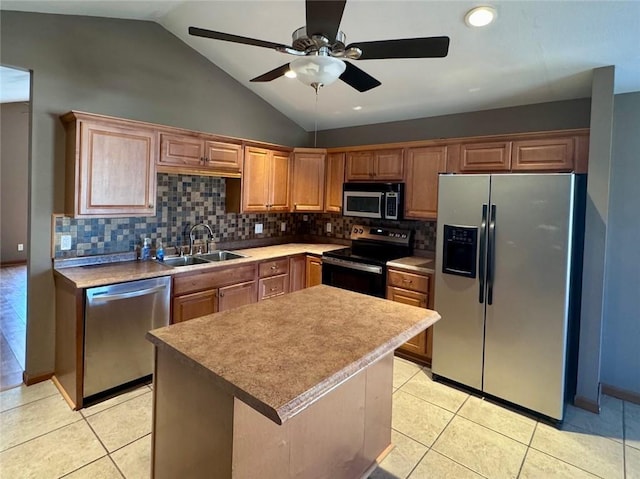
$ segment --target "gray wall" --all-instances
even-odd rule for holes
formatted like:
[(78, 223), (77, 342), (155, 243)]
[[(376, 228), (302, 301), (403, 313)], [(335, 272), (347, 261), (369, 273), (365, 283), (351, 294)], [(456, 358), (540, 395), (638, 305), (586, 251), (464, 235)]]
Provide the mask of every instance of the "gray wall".
[[(431, 139), (488, 135), (576, 128), (588, 128), (590, 115), (590, 99), (583, 99), (563, 101), (442, 116), (376, 124), (355, 127), (318, 131), (318, 146), (327, 147), (387, 143)], [(309, 144), (313, 145), (313, 131), (310, 135)]]
[(599, 406), (602, 336), (602, 329), (604, 290), (604, 275), (606, 263), (606, 247), (609, 210), (610, 175), (612, 142), (614, 88), (614, 67), (605, 67), (594, 70), (592, 89), (592, 98), (589, 164), (585, 220), (584, 264), (583, 273), (579, 357), (576, 402), (595, 410)]
[[(29, 131), (29, 104), (24, 102), (0, 104), (0, 192), (0, 263), (4, 264), (8, 263), (27, 262), (27, 226), (28, 204), (28, 153)], [(17, 249), (17, 243), (22, 243), (25, 249), (20, 253)]]
[(613, 148), (609, 204), (609, 219), (606, 251), (607, 261), (605, 276), (605, 296), (602, 347), (602, 360), (601, 377), (602, 383), (633, 392), (640, 396), (640, 349), (637, 344), (640, 337), (640, 318), (637, 299), (640, 292), (640, 196), (638, 192), (638, 182), (640, 176), (640, 92), (614, 96)]
[(155, 23), (99, 18), (24, 13), (3, 10), (0, 16), (0, 60), (4, 65), (33, 69), (31, 182), (29, 282), (26, 372), (30, 377), (52, 371), (54, 362), (54, 310), (53, 283), (50, 254), (51, 214), (63, 210), (64, 174), (64, 131), (58, 115), (74, 109), (295, 146), (305, 144), (309, 135), (294, 123)]

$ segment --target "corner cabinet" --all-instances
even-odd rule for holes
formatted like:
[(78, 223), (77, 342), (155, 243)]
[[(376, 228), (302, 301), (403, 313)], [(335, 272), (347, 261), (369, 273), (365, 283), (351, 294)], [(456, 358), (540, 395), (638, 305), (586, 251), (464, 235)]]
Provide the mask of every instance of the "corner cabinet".
[[(431, 275), (416, 274), (390, 268), (387, 273), (387, 299), (398, 302), (422, 308), (427, 308), (432, 307), (433, 297), (433, 279)], [(405, 356), (429, 366), (431, 365), (432, 353), (432, 326), (409, 340), (397, 349), (396, 352), (399, 356)]]
[(324, 208), (325, 178), (325, 163), (326, 151), (315, 149), (296, 149), (293, 154), (292, 191), (292, 211), (297, 212), (322, 212)]
[(290, 153), (285, 151), (271, 150), (257, 147), (247, 146), (244, 152), (244, 163), (242, 183), (242, 212), (289, 212), (289, 185)]
[(76, 218), (155, 216), (156, 188), (156, 175), (155, 162), (158, 152), (158, 132), (150, 127), (145, 129), (145, 123), (112, 118), (72, 111), (61, 117), (66, 130), (66, 170), (65, 213)]

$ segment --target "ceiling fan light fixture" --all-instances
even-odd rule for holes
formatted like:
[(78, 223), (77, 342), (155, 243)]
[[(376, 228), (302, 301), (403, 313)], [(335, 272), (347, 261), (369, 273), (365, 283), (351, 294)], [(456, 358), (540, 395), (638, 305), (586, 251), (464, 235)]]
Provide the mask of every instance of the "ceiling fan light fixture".
[(326, 86), (336, 81), (346, 69), (346, 64), (340, 59), (327, 56), (312, 55), (297, 59), (290, 63), (290, 69), (295, 73), (298, 80), (307, 85), (312, 86), (317, 85)]
[(497, 14), (495, 8), (488, 6), (480, 6), (469, 10), (465, 16), (465, 22), (468, 26), (473, 27), (480, 27), (487, 26), (495, 20)]

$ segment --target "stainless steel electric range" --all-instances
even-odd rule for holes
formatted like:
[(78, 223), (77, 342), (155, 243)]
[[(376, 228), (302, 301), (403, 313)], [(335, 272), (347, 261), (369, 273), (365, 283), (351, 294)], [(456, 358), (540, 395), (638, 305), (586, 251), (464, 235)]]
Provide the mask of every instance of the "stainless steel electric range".
[(333, 286), (378, 297), (386, 297), (386, 283), (387, 261), (412, 255), (413, 230), (369, 226), (353, 225), (350, 236), (352, 243), (352, 247), (327, 252), (322, 255), (322, 283)]

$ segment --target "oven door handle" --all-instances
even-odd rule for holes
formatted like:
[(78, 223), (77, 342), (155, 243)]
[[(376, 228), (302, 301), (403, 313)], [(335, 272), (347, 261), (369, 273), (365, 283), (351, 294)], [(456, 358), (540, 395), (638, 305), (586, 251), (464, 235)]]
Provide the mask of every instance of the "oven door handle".
[(348, 261), (334, 258), (330, 257), (322, 257), (323, 264), (328, 264), (360, 271), (383, 275), (383, 268), (380, 266), (370, 265)]

